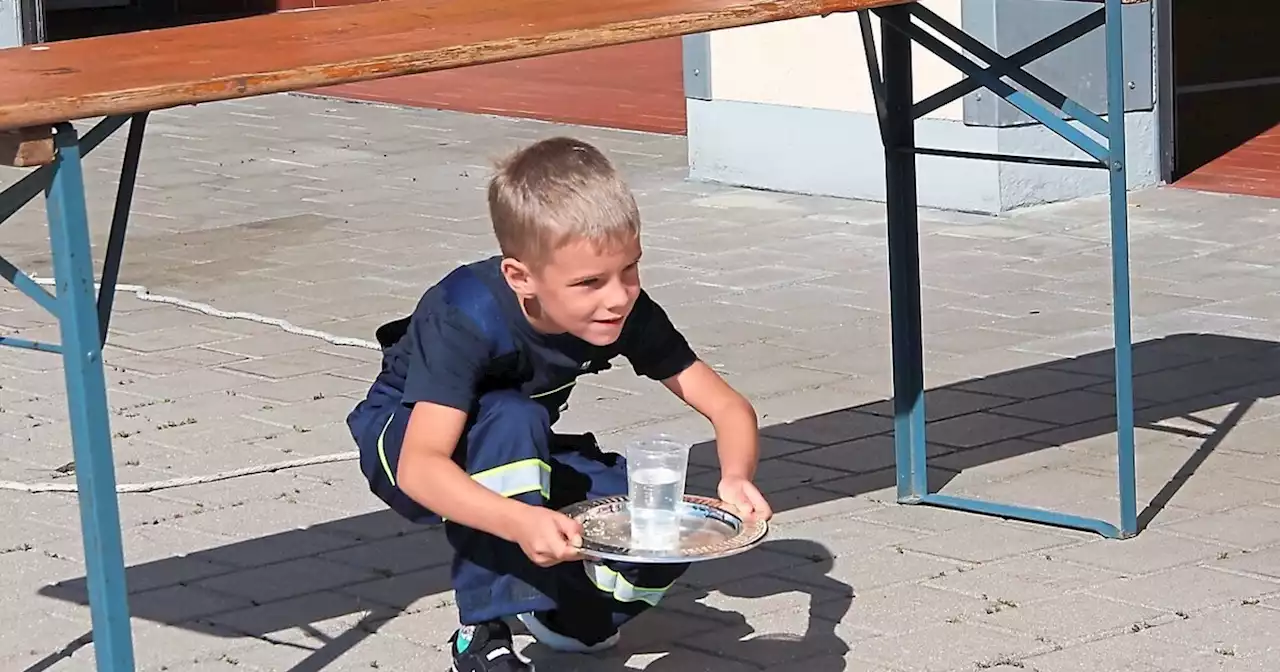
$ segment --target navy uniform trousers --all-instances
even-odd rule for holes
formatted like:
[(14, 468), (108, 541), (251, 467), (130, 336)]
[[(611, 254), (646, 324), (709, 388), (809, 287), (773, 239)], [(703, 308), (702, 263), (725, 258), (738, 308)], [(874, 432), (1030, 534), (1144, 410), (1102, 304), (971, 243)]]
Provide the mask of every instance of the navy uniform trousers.
[[(445, 520), (446, 537), (456, 552), (452, 567), (452, 582), (463, 626), (530, 612), (557, 609), (577, 621), (601, 628), (618, 627), (654, 605), (689, 565), (570, 562), (543, 569), (532, 563), (517, 544)], [(621, 455), (603, 453), (590, 435), (566, 436), (552, 434), (547, 410), (518, 391), (501, 390), (483, 394), (453, 458), (474, 479), (499, 494), (530, 504), (557, 509), (583, 500), (627, 493), (626, 461)], [(369, 412), (364, 428), (357, 432), (362, 468), (374, 493), (402, 516), (419, 523), (438, 523), (442, 519), (417, 504), (395, 486), (394, 474), (410, 408), (398, 405), (394, 412)]]

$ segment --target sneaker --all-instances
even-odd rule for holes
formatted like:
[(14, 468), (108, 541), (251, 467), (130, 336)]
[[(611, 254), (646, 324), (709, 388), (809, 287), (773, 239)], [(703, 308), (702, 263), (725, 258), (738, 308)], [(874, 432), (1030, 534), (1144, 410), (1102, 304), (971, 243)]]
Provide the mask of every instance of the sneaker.
[(486, 624), (462, 626), (449, 640), (453, 659), (452, 672), (535, 672), (532, 663), (515, 652), (510, 629), (503, 621), (493, 621)]
[(565, 623), (557, 611), (519, 614), (517, 618), (538, 642), (558, 652), (571, 653), (593, 653), (606, 650), (616, 646), (620, 638), (620, 633), (615, 629), (605, 632), (589, 633), (592, 627), (574, 627), (573, 623)]

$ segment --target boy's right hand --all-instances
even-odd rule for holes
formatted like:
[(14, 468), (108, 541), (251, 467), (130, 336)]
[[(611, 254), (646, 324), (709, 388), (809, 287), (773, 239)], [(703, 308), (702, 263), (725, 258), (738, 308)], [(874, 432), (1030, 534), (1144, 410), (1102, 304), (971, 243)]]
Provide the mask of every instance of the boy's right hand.
[(530, 506), (519, 522), (519, 530), (514, 538), (527, 556), (539, 567), (548, 567), (564, 562), (576, 561), (582, 559), (579, 550), (582, 544), (582, 527), (580, 523), (557, 511), (541, 507)]

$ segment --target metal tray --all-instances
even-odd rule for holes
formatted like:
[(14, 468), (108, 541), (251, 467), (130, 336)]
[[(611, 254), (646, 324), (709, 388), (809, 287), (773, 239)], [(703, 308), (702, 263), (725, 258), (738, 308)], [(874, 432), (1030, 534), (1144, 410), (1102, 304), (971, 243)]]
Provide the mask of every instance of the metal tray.
[(658, 551), (645, 549), (633, 549), (630, 545), (630, 519), (625, 494), (587, 501), (565, 507), (562, 512), (581, 523), (584, 531), (581, 553), (587, 558), (635, 563), (688, 563), (724, 558), (749, 550), (764, 539), (768, 531), (768, 522), (761, 520), (745, 520), (724, 503), (717, 499), (686, 494), (683, 499), (680, 542), (676, 549)]

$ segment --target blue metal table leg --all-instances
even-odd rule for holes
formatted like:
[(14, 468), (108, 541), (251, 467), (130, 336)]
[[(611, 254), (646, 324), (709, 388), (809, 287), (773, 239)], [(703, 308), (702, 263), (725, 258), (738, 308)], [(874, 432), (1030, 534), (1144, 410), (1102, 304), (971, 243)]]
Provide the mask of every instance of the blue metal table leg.
[(1123, 53), (1122, 0), (1105, 0), (1106, 19), (1105, 28), (1108, 102), (1109, 184), (1113, 286), (1113, 308), (1119, 488), (1120, 510), (1119, 537), (1126, 538), (1137, 534), (1136, 480), (1131, 341), (1126, 161)]
[[(886, 192), (888, 213), (894, 377), (895, 443), (899, 502), (923, 504), (1091, 531), (1112, 538), (1130, 538), (1138, 533), (1134, 447), (1134, 426), (1124, 127), (1124, 81), (1122, 63), (1122, 0), (1105, 0), (1105, 7), (1007, 58), (990, 50), (918, 3), (869, 10), (881, 19), (884, 73), (879, 71), (867, 12), (860, 19), (886, 154)], [(1120, 509), (1120, 524), (1042, 509), (928, 492), (924, 411), (918, 231), (914, 154), (1104, 169), (1110, 172), (1109, 194), (1111, 211), (1113, 294)], [(1094, 157), (1092, 161), (915, 147), (912, 120), (981, 86), (1038, 120), (1069, 143)], [(1023, 71), (1022, 66), (1105, 24), (1108, 100), (1106, 122), (1045, 82)], [(910, 48), (913, 41), (968, 75), (967, 79), (913, 105)], [(1105, 147), (1062, 118), (1073, 116), (1108, 139)], [(1006, 76), (1034, 90), (1049, 106), (1001, 81)], [(958, 51), (911, 21), (913, 16), (960, 46)], [(962, 52), (976, 54), (990, 64), (983, 68)]]
[(104, 672), (132, 672), (134, 664), (118, 506), (98, 320), (80, 148), (74, 127), (65, 123), (57, 126), (55, 137), (57, 153), (46, 198), (58, 306), (62, 349), (76, 472), (97, 669)]
[[(893, 361), (895, 447), (897, 463), (897, 490), (899, 502), (918, 502), (928, 492), (926, 456), (923, 359), (922, 341), (916, 169), (913, 106), (912, 48), (911, 39), (897, 30), (891, 30), (882, 20), (884, 116), (881, 121), (885, 147), (886, 185)], [(904, 5), (885, 9), (890, 16), (898, 15), (905, 21), (909, 16)]]

